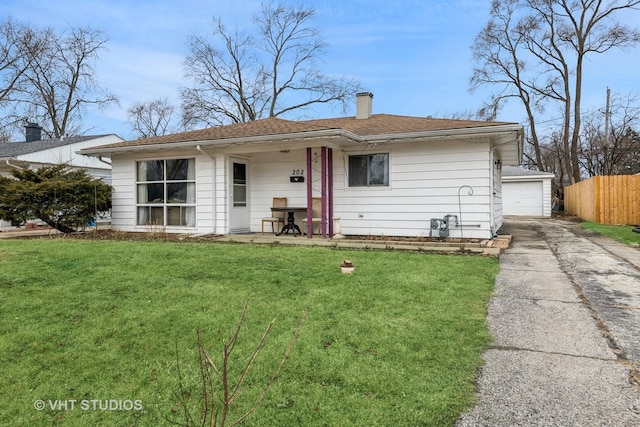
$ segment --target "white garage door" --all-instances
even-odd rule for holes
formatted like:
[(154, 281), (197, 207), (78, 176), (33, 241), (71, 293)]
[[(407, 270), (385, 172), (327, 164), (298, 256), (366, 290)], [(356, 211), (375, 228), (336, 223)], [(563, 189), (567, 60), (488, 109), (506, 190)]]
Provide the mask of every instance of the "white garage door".
[(503, 215), (533, 216), (543, 216), (543, 188), (541, 180), (532, 182), (503, 182)]

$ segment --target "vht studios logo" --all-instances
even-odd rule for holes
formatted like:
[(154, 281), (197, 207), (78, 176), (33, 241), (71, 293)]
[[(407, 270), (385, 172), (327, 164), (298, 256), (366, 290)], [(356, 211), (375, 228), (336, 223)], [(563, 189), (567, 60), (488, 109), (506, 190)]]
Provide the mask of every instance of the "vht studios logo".
[(103, 400), (99, 399), (83, 400), (68, 399), (64, 400), (57, 400), (36, 400), (34, 403), (34, 408), (39, 411), (49, 409), (53, 411), (68, 410), (97, 411), (139, 411), (143, 410), (143, 405), (141, 400), (119, 400), (113, 399)]

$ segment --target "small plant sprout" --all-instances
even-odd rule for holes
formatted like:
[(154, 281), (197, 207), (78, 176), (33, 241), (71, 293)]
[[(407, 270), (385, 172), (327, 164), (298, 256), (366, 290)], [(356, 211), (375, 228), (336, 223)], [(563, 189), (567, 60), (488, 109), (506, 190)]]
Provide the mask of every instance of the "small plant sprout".
[(197, 343), (199, 359), (201, 386), (200, 396), (201, 400), (200, 414), (192, 414), (188, 404), (190, 392), (185, 389), (179, 367), (178, 369), (179, 383), (179, 389), (175, 394), (178, 399), (178, 404), (184, 413), (185, 427), (206, 426), (232, 427), (241, 423), (250, 415), (257, 410), (272, 387), (301, 331), (302, 326), (309, 312), (305, 310), (287, 346), (279, 363), (259, 396), (251, 406), (232, 420), (232, 409), (237, 408), (237, 400), (252, 386), (246, 386), (245, 381), (274, 324), (275, 319), (268, 324), (258, 343), (253, 350), (239, 376), (235, 379), (231, 378), (230, 371), (231, 356), (238, 338), (247, 311), (248, 301), (246, 301), (236, 327), (234, 333), (224, 345), (220, 362), (216, 363), (205, 348), (201, 340), (200, 328), (197, 328)]

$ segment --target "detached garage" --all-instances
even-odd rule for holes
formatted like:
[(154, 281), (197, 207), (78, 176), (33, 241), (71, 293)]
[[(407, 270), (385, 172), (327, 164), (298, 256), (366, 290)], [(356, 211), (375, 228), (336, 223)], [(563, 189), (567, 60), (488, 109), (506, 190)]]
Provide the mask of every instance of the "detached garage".
[(552, 201), (551, 184), (555, 174), (508, 166), (504, 166), (502, 170), (503, 215), (550, 217)]

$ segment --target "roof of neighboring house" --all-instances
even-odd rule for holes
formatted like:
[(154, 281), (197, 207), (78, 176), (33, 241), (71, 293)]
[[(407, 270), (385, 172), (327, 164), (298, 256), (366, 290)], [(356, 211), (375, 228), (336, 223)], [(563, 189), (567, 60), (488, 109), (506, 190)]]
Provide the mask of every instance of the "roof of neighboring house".
[(502, 177), (529, 177), (533, 178), (537, 177), (542, 178), (544, 177), (549, 178), (555, 177), (553, 173), (545, 172), (534, 170), (527, 169), (519, 167), (511, 166), (502, 166)]
[(79, 136), (47, 139), (29, 142), (15, 142), (0, 144), (0, 158), (13, 157), (37, 152), (45, 150), (64, 146), (76, 143), (108, 136), (107, 134), (103, 135)]
[(94, 151), (113, 148), (137, 147), (153, 145), (172, 144), (187, 142), (221, 140), (319, 132), (345, 132), (357, 137), (400, 134), (417, 132), (440, 131), (492, 127), (504, 125), (518, 125), (511, 122), (496, 122), (429, 118), (380, 114), (376, 114), (366, 119), (358, 119), (354, 116), (341, 118), (318, 119), (303, 121), (293, 121), (276, 118), (270, 118), (249, 122), (216, 127), (149, 138), (140, 139), (110, 144), (82, 151)]

